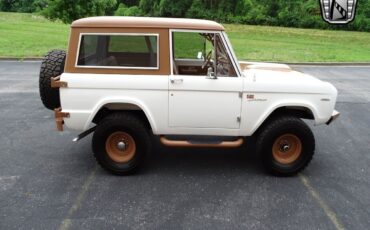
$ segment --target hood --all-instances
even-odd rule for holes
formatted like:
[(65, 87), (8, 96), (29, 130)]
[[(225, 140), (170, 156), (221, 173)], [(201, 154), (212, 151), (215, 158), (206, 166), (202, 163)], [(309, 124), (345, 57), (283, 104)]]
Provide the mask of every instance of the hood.
[(252, 83), (245, 85), (247, 91), (264, 92), (275, 92), (298, 93), (306, 93), (325, 94), (332, 91), (333, 86), (329, 82), (324, 82), (312, 76), (293, 70), (287, 65), (283, 64), (265, 63), (242, 62), (240, 64), (242, 71), (246, 78), (247, 82)]
[(256, 62), (239, 62), (242, 71), (243, 71), (251, 69), (255, 69), (270, 70), (277, 70), (282, 71), (286, 70), (287, 71), (292, 69), (287, 65), (285, 64), (270, 63)]

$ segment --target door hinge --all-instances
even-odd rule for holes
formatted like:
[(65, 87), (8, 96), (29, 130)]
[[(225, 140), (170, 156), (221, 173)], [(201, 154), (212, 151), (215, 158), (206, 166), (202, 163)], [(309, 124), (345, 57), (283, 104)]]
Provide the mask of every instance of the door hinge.
[(241, 122), (241, 117), (239, 116), (237, 116), (237, 122), (241, 123), (239, 122)]
[(60, 81), (60, 76), (56, 76), (58, 77), (53, 77), (50, 79), (51, 83), (51, 88), (64, 88), (68, 87), (68, 83), (63, 81)]
[(239, 98), (242, 98), (243, 94), (243, 92), (239, 92)]

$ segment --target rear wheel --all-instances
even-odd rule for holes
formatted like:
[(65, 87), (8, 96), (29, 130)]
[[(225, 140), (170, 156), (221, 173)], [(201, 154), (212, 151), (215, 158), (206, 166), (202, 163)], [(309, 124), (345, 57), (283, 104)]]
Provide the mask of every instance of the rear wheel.
[(112, 173), (119, 175), (126, 175), (135, 172), (143, 161), (145, 155), (150, 151), (151, 143), (148, 131), (142, 121), (133, 115), (126, 113), (115, 113), (104, 118), (99, 124), (93, 136), (92, 145), (95, 158), (102, 167)]
[(132, 136), (126, 132), (118, 131), (117, 131), (113, 133), (107, 138), (105, 145), (105, 149), (108, 155), (113, 161), (121, 163), (126, 163), (130, 161), (135, 155), (136, 151), (136, 143)]
[(315, 148), (315, 142), (313, 134), (308, 126), (299, 118), (290, 116), (282, 116), (274, 119), (264, 126), (262, 131), (259, 134), (257, 138), (257, 150), (262, 160), (263, 164), (268, 171), (275, 175), (282, 176), (289, 176), (294, 175), (303, 170), (310, 162), (313, 156)]

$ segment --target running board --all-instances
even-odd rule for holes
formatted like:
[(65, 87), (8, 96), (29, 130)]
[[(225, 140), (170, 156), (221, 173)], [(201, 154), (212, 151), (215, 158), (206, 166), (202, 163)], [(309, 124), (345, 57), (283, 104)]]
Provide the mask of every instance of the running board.
[(235, 148), (240, 147), (243, 143), (244, 142), (243, 138), (239, 138), (235, 140), (231, 141), (222, 141), (215, 143), (203, 141), (199, 141), (179, 140), (172, 140), (168, 139), (164, 136), (160, 136), (160, 141), (163, 145), (171, 147), (193, 147), (214, 148)]

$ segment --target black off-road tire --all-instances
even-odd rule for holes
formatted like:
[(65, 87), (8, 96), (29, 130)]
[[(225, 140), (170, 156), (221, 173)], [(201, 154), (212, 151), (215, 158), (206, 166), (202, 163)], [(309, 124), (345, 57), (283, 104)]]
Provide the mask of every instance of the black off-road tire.
[[(315, 140), (312, 132), (308, 126), (298, 117), (284, 115), (286, 116), (280, 116), (270, 120), (267, 124), (263, 126), (257, 137), (257, 145), (256, 143), (257, 152), (261, 158), (263, 166), (265, 167), (267, 171), (277, 176), (293, 176), (301, 171), (309, 164), (313, 157), (315, 149)], [(284, 143), (278, 151), (274, 147), (281, 145), (281, 141), (285, 141), (283, 137), (288, 137), (295, 136), (300, 144), (301, 148), (295, 148), (297, 149), (301, 149), (300, 153), (294, 161), (287, 163), (281, 163), (281, 158), (276, 156), (276, 152), (284, 154)]]
[(50, 82), (52, 77), (56, 77), (60, 75), (64, 72), (64, 68), (66, 56), (66, 52), (62, 50), (52, 50), (45, 56), (42, 62), (40, 71), (39, 80), (39, 87), (40, 97), (42, 102), (45, 107), (51, 110), (60, 107), (60, 103), (59, 88), (51, 88)]
[[(117, 175), (127, 175), (136, 172), (146, 156), (150, 151), (151, 147), (151, 141), (149, 132), (144, 123), (137, 117), (133, 114), (122, 112), (118, 112), (107, 116), (99, 123), (94, 133), (92, 141), (92, 148), (97, 162), (106, 170)], [(108, 153), (107, 142), (109, 143), (110, 136), (114, 135), (116, 133), (122, 133), (122, 132), (127, 134), (133, 138), (136, 150), (132, 158), (126, 162), (118, 162), (112, 159), (112, 158)], [(127, 145), (129, 149), (131, 145)]]

